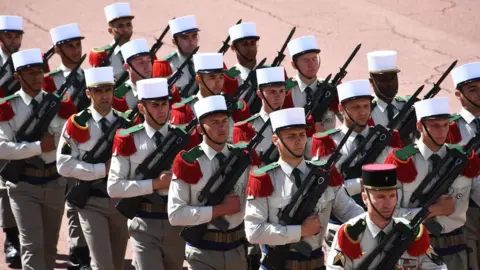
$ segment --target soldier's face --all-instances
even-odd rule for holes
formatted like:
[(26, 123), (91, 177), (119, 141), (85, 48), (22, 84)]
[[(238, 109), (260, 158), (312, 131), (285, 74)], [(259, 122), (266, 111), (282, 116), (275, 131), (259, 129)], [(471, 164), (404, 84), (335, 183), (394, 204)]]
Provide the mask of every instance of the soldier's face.
[(257, 95), (262, 99), (264, 104), (263, 105), (264, 107), (271, 106), (273, 110), (280, 108), (283, 105), (286, 93), (284, 85), (271, 85), (273, 86), (269, 86), (263, 87), (262, 91), (258, 90), (257, 91)]
[(469, 83), (461, 87), (460, 91), (457, 90), (455, 94), (456, 96), (460, 101), (463, 107), (467, 109), (468, 111), (472, 112), (476, 112), (480, 110), (477, 106), (480, 105), (480, 81), (475, 81), (470, 83)]
[(4, 53), (14, 53), (18, 51), (20, 49), (23, 37), (23, 33), (13, 31), (15, 32), (0, 32), (0, 45)]
[(36, 67), (32, 67), (26, 68), (17, 72), (15, 76), (20, 82), (22, 86), (23, 89), (32, 91), (37, 92), (41, 90), (43, 81), (44, 73), (43, 67), (37, 66)]
[(92, 99), (92, 103), (96, 108), (96, 109), (100, 111), (105, 112), (109, 111), (112, 107), (113, 95), (113, 90), (114, 86), (107, 85), (105, 86), (90, 88), (88, 88), (86, 93), (89, 98)]
[(397, 202), (397, 190), (368, 190), (370, 197), (369, 201), (367, 196), (368, 196), (366, 191), (362, 192), (362, 198), (364, 202), (367, 207), (367, 211), (370, 217), (375, 217), (382, 218), (378, 214), (373, 208), (373, 206), (385, 217), (390, 217), (395, 209)]
[(240, 57), (241, 58), (247, 61), (255, 61), (256, 59), (257, 54), (258, 50), (258, 45), (259, 43), (257, 39), (253, 39), (251, 38), (249, 39), (245, 39), (238, 41), (236, 41), (234, 45), (231, 46), (231, 49), (237, 53)]
[(175, 36), (172, 42), (177, 45), (177, 46), (183, 54), (190, 55), (198, 45), (199, 37), (199, 36), (198, 32), (189, 32), (191, 33), (180, 34)]
[[(382, 97), (393, 98), (397, 95), (398, 91), (398, 77), (397, 72), (386, 72), (388, 73), (378, 74), (371, 74), (370, 82), (377, 96), (381, 98)], [(380, 92), (380, 94), (377, 93)]]
[[(167, 120), (169, 113), (169, 104), (168, 100), (158, 100), (156, 101), (146, 101), (139, 104), (139, 108), (140, 112), (144, 115), (146, 119), (149, 124), (157, 122), (158, 123), (165, 123)], [(153, 118), (156, 121), (151, 121), (149, 120)]]
[(62, 61), (71, 61), (76, 62), (80, 61), (82, 54), (82, 44), (81, 40), (73, 40), (57, 46), (58, 50), (56, 50), (56, 53), (60, 54), (61, 58), (62, 56)]
[(133, 33), (133, 26), (132, 19), (128, 18), (122, 18), (114, 21), (110, 23), (109, 31), (114, 37), (114, 39), (120, 39), (120, 44), (123, 44), (129, 41)]
[(197, 83), (204, 88), (206, 87), (215, 94), (219, 94), (223, 89), (224, 83), (224, 73), (208, 73), (206, 74), (201, 74), (197, 75), (196, 80), (197, 78)]
[(279, 148), (279, 151), (282, 156), (286, 156), (294, 158), (288, 150), (288, 149), (298, 156), (303, 155), (305, 150), (307, 139), (306, 128), (288, 128), (290, 129), (281, 130), (276, 134), (272, 135), (272, 140), (275, 145)]
[(449, 129), (449, 118), (444, 118), (442, 119), (431, 119), (425, 120), (423, 121), (424, 125), (420, 124), (423, 122), (417, 122), (417, 128), (420, 132), (425, 140), (431, 140), (430, 135), (429, 137), (428, 132), (434, 140), (438, 144), (444, 144), (446, 140)]
[(340, 111), (343, 111), (345, 121), (348, 121), (349, 126), (353, 121), (360, 125), (366, 125), (371, 113), (371, 102), (370, 98), (357, 98), (359, 99), (354, 99), (343, 103), (340, 107)]
[[(224, 113), (215, 113), (205, 117), (201, 119), (201, 123), (210, 138), (216, 142), (226, 142), (228, 138), (230, 126), (230, 123), (228, 115)], [(203, 140), (210, 140), (205, 134), (201, 127), (198, 127), (198, 131), (203, 135)]]
[(303, 75), (309, 78), (315, 77), (317, 73), (320, 66), (320, 59), (319, 54), (315, 52), (310, 52), (312, 53), (308, 53), (298, 56), (295, 61), (296, 62), (292, 61), (292, 66), (303, 73)]
[[(151, 56), (149, 55), (142, 55), (140, 56), (134, 57), (133, 59), (129, 60), (130, 65), (126, 63), (124, 64), (124, 68), (128, 70), (129, 71), (131, 76), (136, 79), (151, 78), (152, 72), (152, 63)], [(131, 68), (132, 65), (134, 69)]]

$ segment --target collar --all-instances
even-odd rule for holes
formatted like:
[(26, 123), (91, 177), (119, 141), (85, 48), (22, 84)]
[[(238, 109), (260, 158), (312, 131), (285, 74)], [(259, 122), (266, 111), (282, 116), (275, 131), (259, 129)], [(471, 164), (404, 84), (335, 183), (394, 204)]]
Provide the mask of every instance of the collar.
[[(384, 101), (376, 96), (374, 96), (374, 99), (381, 112), (385, 112), (387, 108), (388, 105), (389, 104)], [(394, 98), (391, 103), (397, 110), (399, 110), (399, 106), (397, 106), (397, 102), (395, 98)]]
[[(359, 133), (358, 133), (354, 131), (351, 134), (348, 140), (349, 141), (354, 141), (357, 135), (360, 134), (364, 137), (366, 138), (368, 136), (370, 129), (368, 126), (366, 127), (365, 127), (363, 131)], [(341, 132), (345, 135), (348, 131), (349, 129), (345, 124), (341, 124), (343, 125), (340, 128)]]
[(128, 79), (125, 83), (129, 85), (131, 88), (132, 92), (135, 97), (137, 97), (138, 94), (136, 84), (135, 84), (130, 80), (132, 79)]
[[(295, 167), (293, 167), (284, 161), (280, 158), (277, 163), (278, 163), (285, 174), (290, 178), (294, 168)], [(309, 168), (308, 168), (304, 159), (303, 159), (300, 164), (295, 168), (297, 168), (306, 176), (309, 172)]]
[(92, 104), (89, 108), (91, 112), (93, 120), (98, 123), (102, 118), (106, 118), (110, 123), (111, 124), (114, 122), (115, 118), (114, 114), (113, 113), (113, 109), (111, 110), (110, 111), (105, 117), (103, 116), (94, 109), (93, 105)]
[(295, 78), (298, 83), (299, 88), (302, 93), (304, 92), (305, 88), (310, 87), (314, 92), (317, 88), (318, 77), (312, 82), (312, 84), (308, 85), (300, 79), (301, 78), (297, 75)]
[(262, 109), (264, 108), (261, 108), (261, 109), (258, 114), (259, 114), (263, 121), (266, 122), (269, 118), (269, 114)]
[(196, 96), (198, 101), (199, 100), (206, 98), (202, 96), (200, 90), (199, 90), (195, 96)]
[(380, 231), (384, 231), (385, 234), (387, 234), (392, 230), (393, 224), (393, 219), (390, 220), (390, 221), (385, 228), (381, 229), (371, 220), (368, 214), (366, 216), (366, 223), (369, 230), (374, 238), (377, 236)]
[(2, 63), (4, 64), (7, 60), (9, 57), (10, 56), (6, 55), (4, 51), (0, 48), (0, 57), (1, 57), (3, 61)]
[(29, 106), (32, 100), (35, 99), (39, 104), (43, 99), (43, 97), (44, 93), (45, 92), (41, 91), (33, 98), (29, 95), (22, 89), (18, 91), (18, 93), (26, 105)]
[(165, 138), (168, 132), (168, 123), (164, 124), (159, 130), (157, 130), (152, 127), (145, 121), (144, 120), (143, 125), (145, 128), (146, 133), (150, 139), (151, 138), (152, 138), (157, 131), (161, 133), (164, 138)]
[[(176, 51), (178, 58), (179, 56), (180, 63), (183, 63), (186, 59), (188, 57), (186, 57), (181, 53), (180, 52), (177, 47)], [(193, 64), (193, 57), (191, 61), (192, 61)]]
[[(63, 74), (66, 78), (69, 75), (72, 70), (64, 65), (62, 62), (59, 68), (62, 72), (63, 70)], [(79, 68), (77, 71), (78, 74), (82, 76), (83, 76), (83, 72), (82, 68)]]
[[(114, 55), (118, 54), (121, 50), (121, 46), (119, 45), (115, 47), (114, 51)], [(114, 39), (110, 44), (112, 46), (114, 45), (115, 41)]]
[[(209, 160), (213, 160), (218, 152), (216, 151), (207, 144), (206, 142), (202, 141), (201, 145), (200, 143), (201, 148)], [(227, 146), (227, 144), (226, 143), (221, 151), (225, 156), (228, 156), (229, 152), (229, 150)]]
[(251, 70), (249, 68), (245, 67), (239, 63), (235, 64), (235, 67), (241, 72), (240, 76), (242, 79), (246, 79), (248, 76)]
[(465, 121), (469, 124), (474, 121), (476, 117), (470, 112), (464, 108), (462, 108), (459, 114), (460, 114)]
[(424, 144), (421, 138), (416, 141), (416, 144), (418, 148), (418, 149), (426, 161), (427, 160), (428, 160), (431, 155), (435, 153), (441, 157), (444, 157), (446, 154), (446, 146), (444, 145), (443, 144), (439, 151), (435, 152), (434, 152)]

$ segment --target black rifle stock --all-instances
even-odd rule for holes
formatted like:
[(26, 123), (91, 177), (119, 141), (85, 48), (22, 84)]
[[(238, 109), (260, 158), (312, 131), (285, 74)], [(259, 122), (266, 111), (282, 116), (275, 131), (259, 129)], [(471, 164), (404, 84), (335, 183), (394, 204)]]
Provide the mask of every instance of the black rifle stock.
[(347, 74), (347, 68), (360, 49), (361, 48), (361, 44), (358, 44), (355, 48), (342, 67), (341, 66), (339, 72), (335, 75), (332, 81), (332, 85), (336, 85), (335, 86), (339, 84)]
[(170, 29), (170, 27), (168, 23), (167, 26), (163, 31), (159, 37), (156, 41), (152, 46), (150, 50), (150, 54), (152, 58), (152, 60), (155, 56), (158, 50), (162, 47), (164, 43), (163, 44), (163, 39)]
[[(231, 37), (228, 35), (226, 39), (223, 42), (222, 40), (222, 45), (218, 52), (219, 53), (225, 54), (228, 50), (230, 46), (229, 42), (230, 42)], [(238, 25), (239, 24), (243, 21), (242, 20), (241, 18), (240, 20), (238, 20), (236, 24)]]
[(54, 55), (55, 51), (54, 52), (55, 45), (52, 45), (43, 55), (44, 60), (44, 64), (47, 65), (48, 65), (48, 62), (50, 58)]
[(100, 66), (100, 67), (104, 67), (112, 65), (111, 64), (110, 58), (111, 58), (117, 46), (119, 46), (119, 40), (121, 39), (116, 39), (114, 42), (114, 43), (110, 49), (109, 51), (108, 49), (107, 55), (103, 60)]
[(273, 67), (275, 67), (280, 66), (280, 65), (283, 61), (285, 57), (285, 56), (284, 52), (287, 47), (287, 46), (294, 34), (296, 30), (296, 27), (293, 27), (284, 43), (281, 48), (278, 52), (277, 55), (271, 65)]

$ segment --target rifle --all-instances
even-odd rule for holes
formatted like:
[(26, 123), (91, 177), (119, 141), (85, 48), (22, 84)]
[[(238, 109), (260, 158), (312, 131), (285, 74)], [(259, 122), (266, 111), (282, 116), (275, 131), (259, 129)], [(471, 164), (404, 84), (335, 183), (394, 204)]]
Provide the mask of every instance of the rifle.
[[(221, 204), (224, 199), (232, 190), (240, 177), (251, 163), (251, 154), (263, 139), (263, 133), (271, 123), (268, 119), (245, 148), (236, 148), (232, 147), (230, 150), (231, 152), (219, 169), (211, 176), (206, 184), (200, 192), (197, 199), (201, 202), (206, 202), (205, 205), (212, 206)], [(208, 223), (204, 223), (199, 225), (184, 227), (180, 234), (184, 240), (195, 245), (200, 243), (203, 241), (203, 237), (208, 229)], [(227, 231), (230, 224), (224, 217), (218, 217), (209, 222), (223, 232)], [(223, 180), (216, 190), (212, 192), (211, 189), (222, 175), (224, 175)], [(245, 145), (245, 143), (241, 143), (241, 145)]]
[(287, 46), (294, 34), (296, 30), (296, 27), (293, 27), (288, 36), (286, 40), (279, 51), (278, 51), (277, 55), (271, 65), (273, 67), (275, 67), (280, 66), (280, 65), (283, 61), (285, 57), (285, 56), (284, 52), (287, 47)]
[[(223, 41), (222, 42), (222, 46), (219, 50), (218, 53), (220, 53), (225, 54), (228, 50), (230, 45), (229, 44), (231, 37), (230, 39), (230, 35), (228, 35), (226, 39)], [(240, 24), (242, 21), (242, 19), (241, 19), (237, 21), (236, 25)]]
[(172, 76), (170, 76), (167, 80), (167, 82), (169, 86), (170, 93), (172, 92), (171, 89), (175, 83), (175, 82), (182, 77), (184, 73), (183, 70), (185, 67), (193, 57), (193, 55), (197, 53), (199, 49), (199, 47), (196, 47), (193, 51), (185, 60), (179, 67)]
[[(150, 54), (152, 58), (152, 60), (155, 56), (157, 52), (163, 45), (164, 44), (162, 40), (168, 32), (170, 28), (170, 27), (167, 23), (167, 26), (163, 31), (159, 37), (156, 41), (152, 46), (150, 50)], [(175, 18), (174, 16), (173, 20)]]
[[(19, 82), (15, 82), (15, 79), (13, 75), (15, 72), (13, 61), (12, 57), (10, 56), (0, 69), (0, 81), (3, 81), (0, 86), (0, 89), (3, 89), (5, 93), (5, 97), (12, 94), (19, 90), (21, 86)], [(8, 74), (8, 78), (6, 75), (9, 65), (12, 72), (12, 74)]]
[(112, 56), (114, 52), (116, 47), (120, 45), (119, 44), (120, 38), (119, 38), (115, 40), (114, 43), (108, 52), (106, 57), (104, 58), (100, 67), (104, 67), (112, 65), (111, 64), (110, 59)]
[[(60, 88), (54, 93), (46, 94), (38, 106), (21, 125), (15, 135), (17, 141), (33, 142), (40, 141), (48, 129), (51, 122), (57, 114), (60, 107), (63, 96), (65, 95), (75, 74), (82, 64), (86, 57), (86, 53), (82, 58), (78, 65), (73, 69)], [(28, 160), (37, 165), (41, 165), (44, 163), (37, 155), (28, 159), (16, 160), (9, 160), (5, 165), (0, 173), (3, 179), (5, 179), (13, 183), (18, 183), (20, 172), (27, 161)]]
[[(321, 166), (313, 166), (307, 176), (293, 196), (288, 205), (278, 213), (279, 224), (283, 226), (294, 225), (301, 225), (307, 217), (311, 216), (319, 200), (327, 188), (330, 181), (331, 170), (341, 156), (341, 150), (350, 135), (353, 131), (355, 124), (349, 128), (345, 138), (344, 136), (335, 151), (326, 162), (322, 162), (316, 163)], [(294, 244), (288, 244), (275, 246), (269, 250), (262, 262), (262, 265), (269, 269), (279, 270), (284, 268), (286, 259), (291, 248), (295, 249), (306, 257), (310, 257), (312, 251), (310, 246), (306, 243), (301, 241)]]
[[(188, 145), (189, 137), (190, 134), (194, 129), (198, 122), (195, 118), (184, 128), (173, 128), (167, 135), (160, 145), (143, 160), (135, 170), (136, 179), (140, 180), (157, 178), (162, 172), (169, 169), (176, 155)], [(118, 211), (127, 218), (132, 219), (134, 218), (140, 204), (146, 199), (154, 204), (165, 204), (162, 198), (154, 191), (152, 194), (145, 196), (139, 196), (128, 198), (122, 198), (115, 206)]]
[(334, 77), (332, 81), (332, 84), (336, 86), (337, 85), (340, 83), (347, 74), (347, 72), (346, 70), (350, 63), (356, 55), (361, 47), (362, 44), (358, 44), (353, 51), (347, 60), (344, 64), (340, 69), (339, 71)]
[[(416, 237), (415, 233), (423, 223), (433, 235), (439, 235), (442, 229), (440, 224), (429, 220), (425, 221), (429, 214), (428, 210), (430, 206), (436, 203), (440, 196), (447, 193), (450, 187), (467, 165), (467, 158), (465, 154), (456, 149), (450, 149), (447, 154), (434, 169), (431, 173), (426, 176), (422, 183), (430, 183), (435, 177), (439, 177), (429, 192), (423, 194), (423, 188), (418, 188), (412, 197), (411, 202), (419, 201), (423, 207), (414, 217), (408, 225), (401, 222), (395, 225), (382, 242), (369, 254), (365, 258), (360, 264), (358, 270), (367, 270), (378, 255), (382, 253), (381, 260), (375, 269), (379, 270), (384, 269), (393, 269), (402, 255), (411, 245)], [(468, 153), (479, 143), (480, 139), (478, 134), (469, 141), (462, 151)], [(446, 168), (445, 172), (442, 170)]]
[[(341, 167), (341, 170), (345, 176), (346, 179), (360, 177), (362, 170), (362, 166), (366, 164), (375, 163), (378, 157), (391, 141), (394, 128), (407, 114), (413, 105), (417, 97), (423, 89), (425, 85), (421, 85), (416, 91), (396, 116), (388, 123), (387, 127), (378, 124), (370, 131), (368, 135), (344, 162)], [(371, 142), (370, 147), (362, 157), (354, 164), (354, 160), (365, 150), (369, 142)]]
[[(404, 140), (409, 139), (411, 134), (416, 130), (416, 123), (417, 121), (414, 107), (409, 112), (405, 120), (398, 124), (398, 126), (393, 128), (398, 129), (401, 139)], [(429, 92), (424, 96), (423, 100), (427, 99), (432, 98), (438, 94), (441, 89), (440, 85), (456, 65), (458, 60), (455, 60), (448, 68), (439, 79), (433, 86)], [(420, 100), (416, 99), (415, 102)]]
[(50, 58), (54, 55), (55, 51), (54, 52), (55, 45), (52, 45), (43, 55), (44, 61), (44, 65), (48, 65), (48, 62)]
[(7, 70), (8, 65), (9, 66), (13, 69), (11, 70), (14, 71), (13, 62), (13, 60), (11, 56), (8, 57), (8, 58), (2, 66), (1, 65), (0, 72), (0, 78), (4, 78), (2, 77), (6, 74)]

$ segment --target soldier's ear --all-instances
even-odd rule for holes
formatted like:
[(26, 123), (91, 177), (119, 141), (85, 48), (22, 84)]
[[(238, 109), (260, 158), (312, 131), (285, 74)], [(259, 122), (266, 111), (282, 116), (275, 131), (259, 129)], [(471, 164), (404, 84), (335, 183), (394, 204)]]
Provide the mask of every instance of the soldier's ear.
[(15, 71), (14, 76), (14, 78), (18, 81), (20, 82), (20, 76), (17, 71), (16, 73)]
[(195, 79), (198, 85), (199, 85), (203, 82), (202, 81), (200, 77), (200, 75), (197, 74), (195, 77)]
[(61, 54), (61, 49), (60, 51), (59, 45), (55, 45), (57, 46), (54, 46), (54, 52), (59, 55)]
[(462, 93), (458, 90), (456, 90), (455, 93), (455, 97), (459, 100), (461, 100), (462, 96)]
[(231, 43), (230, 48), (231, 50), (235, 52), (236, 50), (234, 45), (232, 44)]
[(125, 62), (123, 65), (123, 68), (127, 71), (131, 70), (130, 69), (130, 68), (129, 64)]
[(113, 34), (113, 29), (110, 25), (108, 28), (108, 33)]
[(86, 92), (86, 96), (90, 99), (91, 99), (91, 93), (89, 89), (88, 88), (84, 91)]
[(263, 99), (263, 94), (260, 90), (256, 90), (256, 92), (257, 96), (261, 99)]
[(339, 102), (338, 107), (339, 112), (343, 113), (344, 112), (344, 108), (342, 104), (340, 103)]
[(178, 47), (177, 43), (175, 38), (172, 37), (172, 41), (171, 39), (172, 44)]
[(366, 207), (368, 203), (368, 198), (365, 190), (364, 189), (361, 193), (362, 199), (365, 205)]
[(374, 87), (373, 81), (371, 77), (368, 79), (372, 88)]
[(196, 128), (198, 133), (203, 136), (204, 134), (203, 129), (202, 129), (200, 124), (198, 124)]
[(419, 120), (416, 124), (417, 131), (418, 130), (421, 134), (423, 132), (423, 128), (424, 128), (421, 122)]
[(296, 71), (297, 69), (297, 67), (294, 61), (292, 59), (291, 61), (291, 65)]
[(141, 114), (145, 115), (145, 108), (144, 106), (140, 101), (137, 105), (138, 109)]
[(279, 136), (278, 138), (277, 134), (273, 134), (272, 137), (272, 143), (276, 146), (278, 146)]

